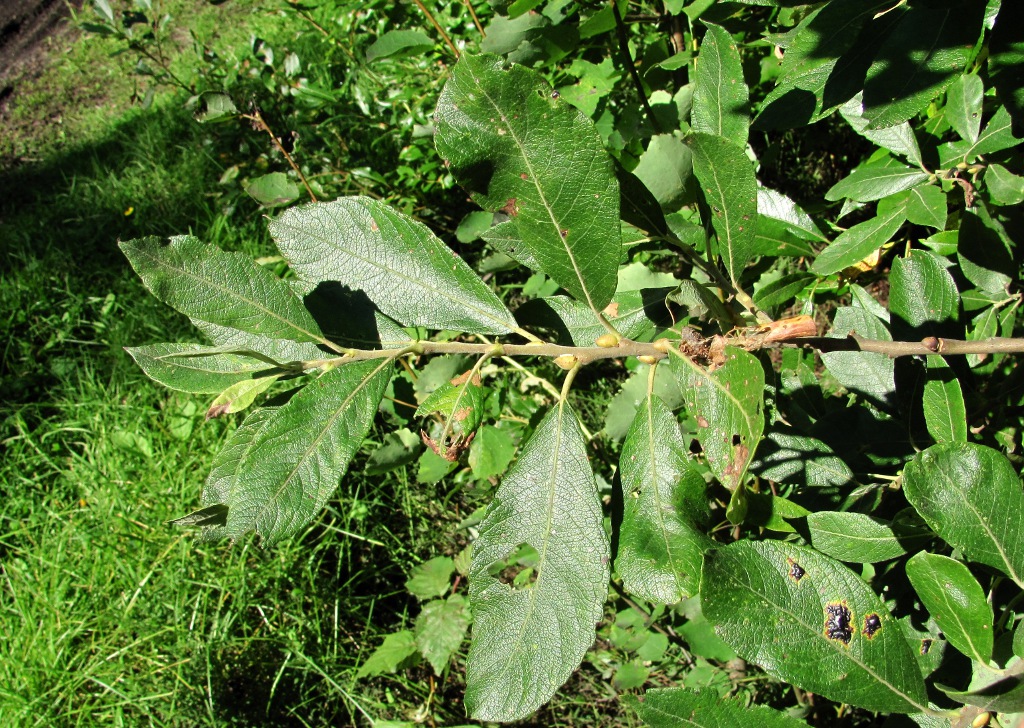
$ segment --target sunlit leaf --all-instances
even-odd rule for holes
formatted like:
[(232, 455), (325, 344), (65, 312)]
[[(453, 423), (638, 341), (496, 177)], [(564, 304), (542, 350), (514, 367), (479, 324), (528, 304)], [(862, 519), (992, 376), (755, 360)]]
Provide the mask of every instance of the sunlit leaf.
[(720, 26), (705, 22), (707, 31), (701, 44), (695, 70), (693, 104), (691, 115), (691, 126), (693, 130), (725, 138), (742, 147), (747, 141), (749, 121), (749, 93), (744, 80), (742, 64), (739, 53), (731, 35)]
[(907, 576), (921, 600), (951, 645), (972, 659), (985, 664), (991, 659), (993, 647), (993, 611), (982, 588), (966, 566), (954, 559), (941, 555), (919, 552), (906, 563)]
[(904, 468), (903, 485), (907, 498), (933, 530), (947, 542), (962, 551), (964, 558), (996, 568), (1009, 576), (1020, 585), (1024, 585), (1024, 492), (1012, 464), (999, 452), (980, 445), (965, 443), (936, 444), (920, 453)]
[(364, 197), (348, 197), (325, 203), (315, 203), (290, 209), (270, 223), (270, 230), (279, 248), (299, 276), (310, 282), (334, 282), (363, 291), (380, 310), (403, 325), (491, 334), (506, 333), (515, 328), (514, 318), (497, 297), (461, 259), (441, 242), (426, 226), (399, 213), (382, 202)]
[(877, 711), (922, 712), (929, 708), (924, 686), (915, 658), (898, 624), (875, 593), (851, 570), (811, 549), (784, 542), (744, 540), (707, 553), (702, 575), (701, 598), (704, 614), (716, 627), (716, 632), (744, 658), (760, 666), (772, 676), (834, 700)]
[(579, 110), (552, 96), (551, 88), (538, 73), (518, 65), (505, 68), (505, 61), (495, 56), (465, 56), (460, 59), (439, 100), (436, 115), (436, 147), (459, 182), (480, 206), (489, 211), (505, 211), (528, 254), (542, 271), (595, 312), (604, 308), (615, 292), (620, 247), (619, 222), (619, 190), (615, 172), (592, 121)]
[(120, 243), (121, 248), (149, 290), (160, 300), (191, 318), (260, 335), (303, 342), (323, 342), (324, 338), (312, 317), (286, 282), (278, 278), (250, 258), (239, 253), (226, 252), (190, 236), (179, 236), (166, 240), (156, 237), (141, 238)]
[(739, 699), (723, 699), (715, 689), (697, 691), (680, 688), (649, 689), (640, 700), (632, 696), (625, 696), (626, 703), (630, 704), (647, 726), (654, 728), (677, 728), (681, 726), (692, 726), (700, 728), (724, 728), (728, 726), (755, 725), (761, 728), (798, 728), (807, 724), (778, 711), (759, 705), (748, 705)]
[(661, 399), (652, 395), (642, 403), (623, 443), (620, 465), (623, 511), (616, 565), (626, 587), (631, 593), (651, 602), (671, 604), (696, 593), (703, 553), (712, 543), (705, 533), (710, 516), (704, 479), (688, 459), (684, 442), (675, 417)]
[(757, 186), (753, 167), (742, 148), (725, 138), (702, 133), (692, 133), (685, 138), (693, 153), (694, 168), (711, 210), (711, 222), (719, 243), (719, 253), (732, 280), (738, 280), (747, 262), (753, 257), (757, 222)]
[[(473, 638), (467, 665), (466, 705), (475, 719), (509, 721), (525, 717), (544, 704), (575, 670), (595, 638), (595, 623), (600, 619), (609, 584), (608, 545), (602, 525), (602, 511), (587, 454), (586, 442), (571, 407), (561, 401), (541, 422), (498, 489), (479, 528), (470, 577), (470, 597), (474, 617)], [(524, 543), (535, 549), (537, 556), (530, 581), (517, 587), (512, 574), (502, 566)]]

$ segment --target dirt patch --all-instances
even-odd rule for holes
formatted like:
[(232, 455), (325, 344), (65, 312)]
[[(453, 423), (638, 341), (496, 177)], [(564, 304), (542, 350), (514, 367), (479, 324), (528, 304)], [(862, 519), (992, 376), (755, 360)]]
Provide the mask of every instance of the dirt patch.
[[(19, 85), (24, 79), (36, 77), (45, 65), (49, 49), (47, 40), (56, 33), (68, 33), (72, 30), (66, 21), (70, 14), (69, 5), (62, 0), (4, 0), (0, 5), (0, 116)], [(83, 0), (75, 0), (72, 5), (80, 9)]]

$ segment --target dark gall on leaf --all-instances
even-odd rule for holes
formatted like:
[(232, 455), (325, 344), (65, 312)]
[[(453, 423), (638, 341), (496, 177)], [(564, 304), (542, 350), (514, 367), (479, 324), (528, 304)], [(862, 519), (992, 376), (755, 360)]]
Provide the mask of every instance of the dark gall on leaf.
[(853, 636), (853, 623), (852, 614), (848, 606), (843, 602), (826, 604), (826, 610), (824, 634), (829, 639), (838, 641), (848, 646)]
[(929, 652), (933, 643), (933, 640), (929, 638), (921, 639), (920, 655), (925, 655)]
[(806, 573), (805, 569), (803, 569), (799, 563), (790, 558), (787, 558), (787, 562), (790, 567), (789, 572), (789, 576), (794, 582), (799, 583)]
[(864, 624), (862, 632), (866, 638), (871, 639), (881, 627), (881, 621), (879, 615), (873, 613), (865, 616)]

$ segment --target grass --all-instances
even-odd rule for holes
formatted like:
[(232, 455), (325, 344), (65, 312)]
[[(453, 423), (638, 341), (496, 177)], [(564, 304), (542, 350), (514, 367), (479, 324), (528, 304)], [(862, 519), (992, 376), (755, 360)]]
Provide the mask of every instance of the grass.
[[(107, 40), (76, 42), (45, 74), (30, 82), (4, 122), (5, 154), (23, 161), (0, 172), (0, 333), (3, 342), (0, 417), (0, 624), (5, 637), (0, 655), (0, 724), (7, 726), (125, 726), (352, 725), (429, 715), (434, 725), (465, 723), (459, 671), (441, 683), (423, 669), (357, 683), (354, 672), (385, 634), (406, 626), (416, 607), (402, 586), (411, 566), (437, 553), (457, 551), (453, 515), (437, 505), (444, 493), (423, 488), (401, 470), (375, 480), (352, 474), (324, 515), (301, 536), (263, 552), (250, 544), (202, 544), (165, 523), (197, 504), (204, 476), (233, 423), (203, 421), (204, 402), (152, 385), (121, 347), (196, 337), (187, 321), (148, 295), (115, 247), (117, 239), (191, 232), (221, 247), (257, 255), (272, 252), (259, 209), (249, 199), (217, 188), (230, 154), (230, 136), (195, 124), (175, 94), (162, 92), (148, 109), (131, 104), (122, 59), (109, 59)], [(613, 700), (595, 704), (587, 694), (608, 688), (594, 671), (573, 678), (580, 688), (537, 716), (537, 725), (594, 725), (622, 710)], [(63, 92), (67, 106), (53, 106)]]

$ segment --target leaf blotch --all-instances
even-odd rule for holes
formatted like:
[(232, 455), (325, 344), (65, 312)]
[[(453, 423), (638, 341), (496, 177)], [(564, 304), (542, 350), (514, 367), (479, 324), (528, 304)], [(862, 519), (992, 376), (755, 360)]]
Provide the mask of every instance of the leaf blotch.
[(789, 565), (789, 576), (794, 582), (799, 583), (802, 578), (806, 575), (806, 571), (801, 565), (791, 558), (787, 558), (787, 562)]
[(843, 601), (826, 604), (824, 634), (830, 640), (841, 642), (844, 646), (848, 646), (853, 636), (853, 615), (847, 604)]
[(862, 632), (866, 638), (870, 639), (882, 628), (881, 620), (878, 614), (873, 613), (865, 616), (864, 624)]

